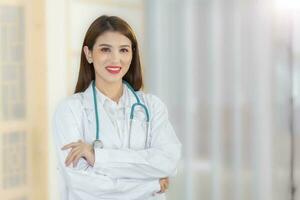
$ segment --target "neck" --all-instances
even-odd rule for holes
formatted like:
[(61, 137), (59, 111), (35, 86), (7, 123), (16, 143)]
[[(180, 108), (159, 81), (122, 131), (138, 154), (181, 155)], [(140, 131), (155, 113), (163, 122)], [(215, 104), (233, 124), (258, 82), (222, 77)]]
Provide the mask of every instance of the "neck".
[(99, 90), (106, 96), (112, 100), (118, 103), (119, 100), (123, 93), (123, 89), (122, 80), (113, 83), (109, 83), (100, 79), (97, 79), (96, 77), (96, 86), (98, 90)]

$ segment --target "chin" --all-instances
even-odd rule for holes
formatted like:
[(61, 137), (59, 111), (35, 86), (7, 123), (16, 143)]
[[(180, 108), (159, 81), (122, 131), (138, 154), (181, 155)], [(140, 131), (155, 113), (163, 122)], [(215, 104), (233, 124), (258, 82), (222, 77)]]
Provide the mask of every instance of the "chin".
[(102, 74), (104, 75), (97, 74), (96, 76), (98, 76), (95, 78), (99, 79), (100, 82), (104, 82), (109, 84), (113, 84), (119, 82), (120, 80), (121, 82), (123, 77), (120, 73), (118, 76), (113, 76), (109, 74), (104, 74), (106, 75)]
[(117, 77), (119, 78), (116, 77), (114, 78), (105, 79), (105, 82), (110, 83), (116, 83), (122, 81), (122, 78), (124, 77)]

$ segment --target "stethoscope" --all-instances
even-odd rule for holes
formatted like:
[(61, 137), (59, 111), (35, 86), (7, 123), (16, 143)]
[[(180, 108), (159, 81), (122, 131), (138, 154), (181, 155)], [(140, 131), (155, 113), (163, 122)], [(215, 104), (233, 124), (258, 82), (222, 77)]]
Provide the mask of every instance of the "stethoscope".
[[(143, 104), (141, 103), (140, 99), (134, 90), (129, 83), (123, 80), (123, 82), (129, 89), (132, 92), (136, 99), (136, 103), (135, 103), (131, 106), (130, 115), (129, 129), (128, 144), (128, 148), (131, 148), (131, 132), (134, 115), (135, 108), (139, 106), (143, 109), (146, 116), (146, 136), (144, 148), (147, 148), (148, 143), (149, 131), (149, 119), (150, 121), (149, 113), (147, 107)], [(93, 97), (95, 114), (96, 122), (96, 138), (94, 142), (93, 143), (94, 148), (103, 148), (104, 146), (103, 142), (101, 141), (99, 137), (100, 133), (99, 122), (99, 116), (97, 104), (97, 100), (96, 91), (95, 82), (94, 80), (92, 84), (93, 90)]]

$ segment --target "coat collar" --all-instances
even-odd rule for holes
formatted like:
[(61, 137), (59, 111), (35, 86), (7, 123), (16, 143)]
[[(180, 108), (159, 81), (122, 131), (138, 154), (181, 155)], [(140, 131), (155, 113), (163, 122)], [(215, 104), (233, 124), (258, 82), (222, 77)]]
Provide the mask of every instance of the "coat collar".
[[(94, 110), (93, 92), (92, 81), (89, 86), (83, 93), (83, 103), (84, 109), (89, 110)], [(125, 108), (126, 107), (132, 108), (131, 107), (136, 101), (136, 99), (134, 95), (126, 85), (126, 84), (123, 83), (123, 94), (120, 100), (120, 103), (122, 103), (122, 100), (125, 104)], [(110, 99), (98, 90), (96, 88), (97, 100), (101, 103), (97, 103), (102, 107), (105, 102), (106, 101), (111, 101)]]

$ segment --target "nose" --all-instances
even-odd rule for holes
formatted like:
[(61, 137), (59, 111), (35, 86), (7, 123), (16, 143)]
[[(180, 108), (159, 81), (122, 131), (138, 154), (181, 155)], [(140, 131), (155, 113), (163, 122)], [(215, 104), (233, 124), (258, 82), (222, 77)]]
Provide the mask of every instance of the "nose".
[(120, 62), (120, 55), (118, 51), (112, 51), (111, 57), (111, 61), (116, 64)]

